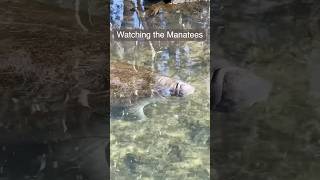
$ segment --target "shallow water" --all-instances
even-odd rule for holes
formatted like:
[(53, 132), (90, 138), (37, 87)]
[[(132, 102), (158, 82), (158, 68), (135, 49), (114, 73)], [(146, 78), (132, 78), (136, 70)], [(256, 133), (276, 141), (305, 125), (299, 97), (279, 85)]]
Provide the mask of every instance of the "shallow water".
[[(172, 98), (165, 102), (160, 102), (151, 104), (145, 107), (144, 111), (147, 117), (146, 121), (133, 121), (115, 120), (111, 121), (111, 133), (110, 138), (111, 154), (111, 179), (205, 179), (209, 179), (210, 149), (209, 137), (210, 131), (209, 92), (209, 42), (152, 42), (152, 46), (147, 42), (117, 42), (113, 41), (111, 36), (111, 61), (120, 61), (143, 66), (163, 75), (182, 80), (193, 85), (196, 89), (195, 93), (189, 97), (183, 98)], [(177, 12), (169, 13), (163, 12), (154, 17), (145, 17), (143, 23), (141, 23), (141, 17), (136, 12), (132, 11), (126, 15), (125, 3), (121, 0), (111, 2), (111, 22), (113, 28), (134, 28), (157, 27), (166, 28), (170, 27), (174, 28), (182, 28), (186, 27), (199, 28), (207, 25), (208, 19), (198, 17), (199, 14), (208, 13), (208, 9), (204, 8), (202, 13), (196, 13), (195, 17)], [(156, 53), (153, 58), (152, 47)], [(134, 7), (138, 2), (130, 4)], [(141, 1), (142, 8), (145, 2)], [(139, 14), (143, 14), (142, 10)]]

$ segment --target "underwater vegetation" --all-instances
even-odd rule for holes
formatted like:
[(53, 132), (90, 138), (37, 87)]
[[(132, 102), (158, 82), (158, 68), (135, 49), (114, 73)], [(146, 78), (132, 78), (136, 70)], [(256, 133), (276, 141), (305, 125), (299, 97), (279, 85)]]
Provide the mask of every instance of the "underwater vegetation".
[[(110, 157), (111, 179), (205, 179), (210, 179), (210, 145), (209, 78), (210, 74), (209, 47), (209, 41), (199, 42), (186, 41), (182, 42), (146, 42), (142, 41), (134, 42), (121, 42), (113, 41), (111, 36), (111, 63), (128, 63), (134, 66), (146, 68), (157, 74), (188, 83), (194, 88), (194, 92), (186, 97), (166, 97), (167, 100), (154, 102), (145, 106), (144, 111), (146, 118), (142, 121), (138, 120), (134, 121), (114, 118), (110, 124)], [(201, 17), (200, 13), (208, 12), (206, 7), (199, 13), (190, 12), (185, 14), (177, 11), (163, 11), (152, 17), (142, 16), (143, 11), (129, 11), (137, 5), (148, 8), (148, 4), (136, 4), (139, 2), (123, 0), (125, 1), (112, 1), (111, 6), (112, 11), (111, 21), (113, 28), (140, 28), (145, 27), (152, 28), (156, 27), (162, 29), (171, 28), (182, 28), (187, 27), (192, 28), (205, 26), (209, 19)], [(144, 75), (149, 78), (148, 73)]]

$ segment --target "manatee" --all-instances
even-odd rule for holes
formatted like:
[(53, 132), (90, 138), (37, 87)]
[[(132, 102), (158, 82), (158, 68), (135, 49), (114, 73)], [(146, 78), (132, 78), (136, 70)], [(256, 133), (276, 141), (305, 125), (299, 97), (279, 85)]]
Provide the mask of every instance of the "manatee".
[(158, 74), (147, 68), (141, 66), (137, 66), (126, 63), (117, 62), (111, 63), (110, 70), (110, 91), (111, 113), (111, 117), (115, 117), (120, 115), (122, 119), (133, 120), (142, 120), (146, 118), (143, 108), (147, 105), (156, 102), (166, 100), (173, 97), (185, 97), (192, 94), (194, 92), (195, 88), (189, 84), (186, 83), (179, 80)]
[(213, 64), (211, 78), (213, 98), (213, 107), (212, 105), (214, 111), (225, 112), (235, 111), (252, 106), (256, 103), (263, 101), (267, 99), (270, 93), (272, 87), (271, 83), (264, 79), (256, 75), (248, 70), (234, 66), (229, 63), (223, 59), (214, 59)]

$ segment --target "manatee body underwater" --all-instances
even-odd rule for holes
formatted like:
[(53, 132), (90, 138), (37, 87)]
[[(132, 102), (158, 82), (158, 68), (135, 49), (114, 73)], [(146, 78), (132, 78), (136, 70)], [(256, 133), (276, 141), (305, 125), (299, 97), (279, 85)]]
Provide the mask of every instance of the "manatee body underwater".
[(143, 110), (145, 106), (151, 103), (173, 99), (176, 97), (182, 98), (191, 95), (195, 90), (195, 88), (189, 84), (186, 83), (179, 80), (160, 75), (147, 68), (126, 63), (119, 62), (115, 62), (110, 64), (110, 96), (111, 110), (110, 114), (112, 119), (135, 120), (144, 120), (146, 117)]
[(256, 75), (248, 70), (231, 65), (227, 60), (221, 59), (217, 59), (211, 64), (213, 65), (211, 69), (212, 70), (211, 79), (212, 104), (213, 111), (222, 112), (231, 112), (238, 111), (244, 108), (248, 108), (256, 103), (264, 101), (268, 98), (272, 87), (272, 84), (266, 80)]

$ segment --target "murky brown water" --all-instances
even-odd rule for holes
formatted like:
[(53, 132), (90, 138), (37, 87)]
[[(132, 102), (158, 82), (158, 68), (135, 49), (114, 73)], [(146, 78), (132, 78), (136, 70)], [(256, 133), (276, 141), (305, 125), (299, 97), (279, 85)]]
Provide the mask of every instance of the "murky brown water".
[[(1, 61), (0, 74), (0, 90), (1, 94), (0, 113), (0, 179), (18, 180), (31, 179), (44, 179), (48, 180), (65, 179), (94, 179), (99, 180), (106, 177), (107, 169), (107, 163), (105, 159), (105, 149), (107, 138), (107, 127), (105, 103), (107, 99), (105, 81), (106, 77), (105, 66), (107, 57), (105, 43), (108, 38), (104, 29), (105, 25), (104, 21), (106, 14), (102, 17), (96, 14), (91, 16), (92, 23), (89, 22), (87, 10), (76, 13), (74, 4), (43, 0), (35, 1), (17, 0), (19, 1), (0, 1), (0, 57)], [(78, 15), (85, 29), (80, 26)], [(85, 9), (86, 5), (80, 4)]]

